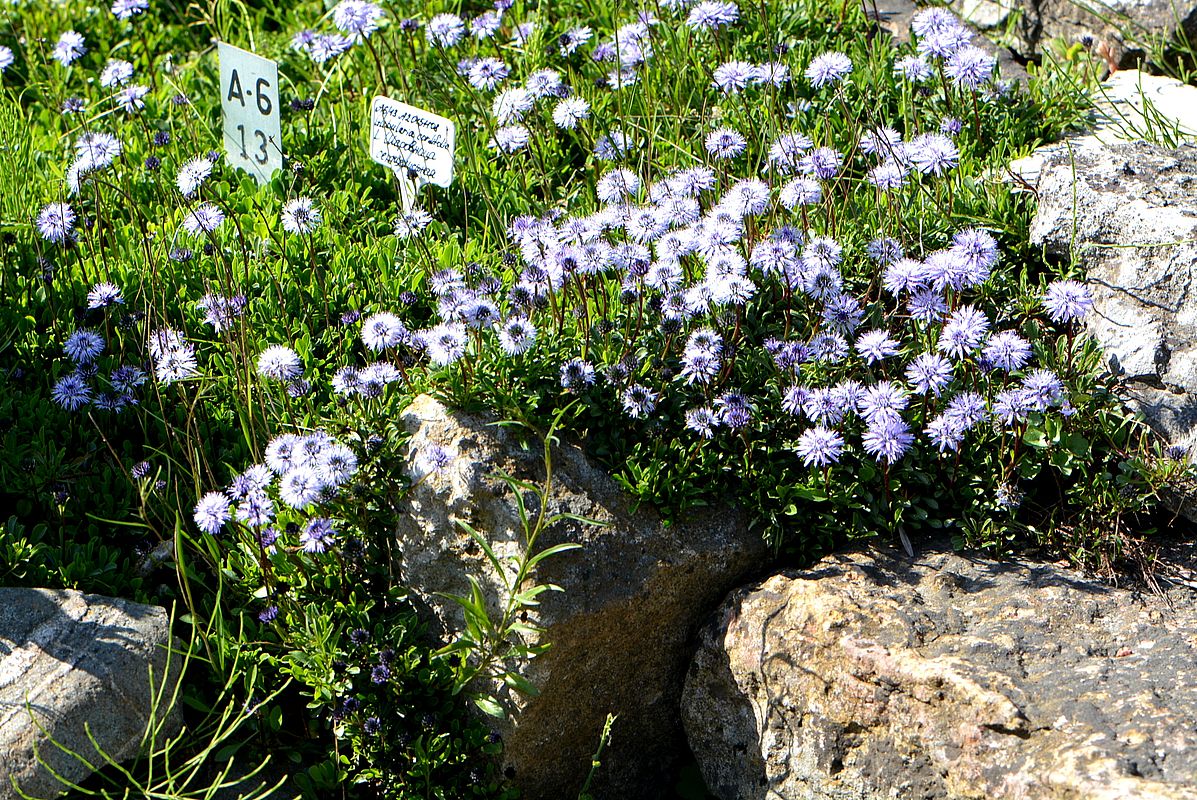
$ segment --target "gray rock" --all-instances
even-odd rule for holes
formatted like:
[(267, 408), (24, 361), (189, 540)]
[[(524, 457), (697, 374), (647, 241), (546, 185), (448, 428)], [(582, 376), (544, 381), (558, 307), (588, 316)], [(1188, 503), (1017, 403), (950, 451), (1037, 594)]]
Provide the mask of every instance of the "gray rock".
[(1174, 585), (1164, 597), (1113, 588), (1052, 564), (967, 557), (943, 549), (911, 560), (894, 550), (829, 557), (808, 571), (786, 573), (733, 592), (704, 631), (683, 695), (683, 716), (690, 743), (710, 789), (722, 800), (872, 800), (876, 798), (975, 798), (979, 800), (1195, 800), (1197, 790), (1197, 591)]
[[(152, 710), (151, 668), (154, 689), (162, 684), (167, 662), (169, 624), (166, 612), (161, 608), (67, 590), (0, 588), (0, 754), (0, 800), (20, 797), (11, 786), (13, 780), (31, 797), (54, 798), (63, 787), (38, 760), (37, 754), (57, 773), (76, 783), (92, 771), (51, 743), (51, 737), (95, 764), (104, 763), (86, 733), (86, 725), (104, 752), (119, 762), (136, 756)], [(177, 734), (181, 721), (177, 714), (168, 719), (162, 736)], [(171, 660), (170, 687), (176, 679), (181, 658), (176, 655)]]
[(1090, 40), (1098, 55), (1114, 67), (1127, 68), (1140, 63), (1156, 44), (1170, 40), (1175, 35), (1182, 35), (1197, 43), (1197, 3), (1192, 0), (1103, 0), (1099, 2), (1082, 2), (1078, 0), (953, 0), (952, 8), (964, 19), (1012, 49), (1024, 60), (1039, 59), (1052, 41), (1062, 40), (1065, 46)]
[(1094, 312), (1089, 316), (1088, 329), (1104, 349), (1110, 370), (1122, 380), (1122, 393), (1154, 429), (1174, 444), (1190, 448), (1197, 444), (1197, 309), (1192, 301), (1197, 294), (1197, 148), (1186, 146), (1174, 150), (1142, 143), (1105, 146), (1066, 157), (1059, 153), (1045, 159), (1039, 183), (1039, 202), (1030, 237), (1059, 257), (1074, 258), (1085, 271), (1094, 300)]
[(1150, 75), (1134, 69), (1115, 73), (1100, 85), (1093, 100), (1096, 106), (1089, 129), (1082, 134), (1041, 147), (1028, 156), (1009, 164), (1009, 173), (1022, 186), (1037, 187), (1044, 162), (1051, 157), (1058, 165), (1077, 156), (1100, 155), (1104, 148), (1110, 145), (1147, 140), (1159, 143), (1180, 144), (1197, 140), (1197, 88), (1169, 78)]
[[(607, 713), (619, 714), (592, 793), (597, 797), (656, 797), (662, 781), (685, 748), (678, 707), (691, 638), (699, 622), (732, 586), (764, 561), (768, 552), (759, 534), (747, 530), (745, 516), (731, 508), (714, 509), (668, 528), (651, 511), (631, 509), (627, 495), (576, 447), (555, 447), (549, 514), (566, 512), (602, 521), (603, 528), (567, 521), (546, 529), (537, 544), (538, 550), (563, 542), (578, 542), (584, 547), (546, 559), (536, 578), (565, 590), (546, 593), (531, 620), (542, 626), (550, 649), (530, 663), (509, 663), (540, 690), (534, 699), (510, 691), (499, 696), (510, 720), (500, 723), (506, 764), (515, 769), (515, 781), (529, 800), (578, 796)], [(412, 434), (410, 468), (419, 480), (399, 516), (395, 538), (402, 556), (403, 580), (429, 606), (450, 637), (463, 626), (460, 610), (438, 593), (466, 593), (470, 574), (479, 581), (493, 614), (506, 600), (505, 584), (512, 572), (505, 559), (520, 553), (522, 536), (514, 494), (494, 475), (497, 469), (539, 484), (544, 478), (542, 446), (535, 442), (524, 450), (514, 428), (488, 427), (485, 420), (451, 413), (432, 398), (420, 397), (406, 410), (401, 421)], [(456, 521), (465, 521), (487, 537), (509, 576), (502, 577)], [(439, 472), (431, 471), (427, 456), (434, 445), (445, 449), (454, 459)], [(536, 505), (531, 493), (524, 494), (530, 510)]]

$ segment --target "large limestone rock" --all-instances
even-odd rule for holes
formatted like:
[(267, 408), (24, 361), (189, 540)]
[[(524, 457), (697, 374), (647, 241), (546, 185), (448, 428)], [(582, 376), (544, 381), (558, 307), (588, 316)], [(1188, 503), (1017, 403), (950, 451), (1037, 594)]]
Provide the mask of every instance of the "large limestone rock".
[(1149, 424), (1176, 445), (1191, 449), (1197, 440), (1197, 147), (1170, 149), (1141, 143), (1104, 146), (1066, 158), (1061, 154), (1047, 157), (1039, 183), (1039, 202), (1030, 237), (1061, 258), (1075, 258), (1086, 273), (1095, 308), (1088, 321), (1089, 330), (1103, 348), (1111, 371), (1122, 380), (1122, 394), (1145, 416)]
[(952, 7), (962, 18), (1011, 48), (1025, 60), (1040, 58), (1051, 42), (1057, 40), (1068, 46), (1078, 42), (1090, 42), (1100, 56), (1117, 67), (1127, 68), (1136, 65), (1156, 46), (1180, 35), (1197, 42), (1197, 3), (1192, 0), (1101, 0), (1097, 2), (1082, 0), (953, 0)]
[(686, 683), (682, 711), (690, 743), (710, 788), (721, 800), (869, 800), (884, 798), (970, 798), (988, 800), (1195, 800), (1197, 789), (1197, 591), (1175, 585), (1166, 598), (1113, 588), (1056, 566), (931, 552), (911, 561), (893, 550), (826, 558), (809, 571), (782, 574), (732, 593), (704, 632)]
[[(104, 762), (87, 736), (87, 725), (103, 751), (119, 762), (136, 756), (153, 706), (152, 696), (165, 677), (172, 687), (182, 658), (170, 658), (172, 674), (166, 675), (170, 637), (167, 613), (161, 608), (72, 591), (0, 587), (0, 800), (18, 799), (12, 781), (33, 798), (54, 798), (63, 787), (37, 757), (62, 776), (77, 783), (92, 771), (51, 743), (50, 737), (97, 765)], [(162, 736), (177, 734), (180, 723), (177, 714), (167, 719)]]
[[(536, 580), (558, 585), (565, 591), (545, 593), (532, 621), (542, 626), (550, 649), (530, 663), (509, 663), (540, 690), (533, 699), (511, 691), (500, 698), (512, 720), (499, 726), (504, 738), (504, 757), (526, 799), (575, 797), (584, 781), (607, 713), (619, 714), (592, 793), (599, 798), (655, 797), (685, 747), (678, 705), (692, 637), (700, 620), (751, 570), (760, 567), (768, 554), (759, 534), (747, 530), (745, 517), (731, 508), (714, 509), (668, 528), (648, 509), (634, 510), (616, 484), (576, 448), (561, 446), (554, 449), (549, 514), (566, 512), (603, 522), (602, 528), (566, 520), (545, 530), (537, 544), (539, 550), (565, 541), (584, 546), (543, 561)], [(487, 426), (486, 420), (451, 413), (430, 397), (420, 397), (406, 410), (401, 421), (412, 434), (410, 467), (419, 482), (399, 516), (395, 534), (404, 567), (403, 581), (417, 592), (452, 636), (462, 625), (460, 610), (437, 593), (468, 594), (470, 574), (480, 582), (493, 615), (505, 600), (504, 580), (456, 521), (462, 520), (484, 534), (501, 560), (520, 553), (523, 534), (513, 493), (495, 474), (498, 469), (538, 484), (544, 480), (543, 449), (538, 442), (523, 450), (515, 428)], [(437, 446), (452, 459), (437, 472), (431, 456)], [(534, 514), (538, 504), (532, 492), (523, 493), (528, 508)]]
[(1055, 166), (1070, 165), (1076, 157), (1101, 156), (1108, 146), (1145, 140), (1177, 145), (1197, 141), (1197, 88), (1166, 77), (1155, 76), (1136, 70), (1128, 70), (1115, 73), (1102, 83), (1093, 98), (1096, 105), (1089, 129), (1082, 133), (1041, 147), (1031, 154), (1010, 164), (1009, 174), (1020, 187), (1037, 188), (1045, 162), (1051, 160)]

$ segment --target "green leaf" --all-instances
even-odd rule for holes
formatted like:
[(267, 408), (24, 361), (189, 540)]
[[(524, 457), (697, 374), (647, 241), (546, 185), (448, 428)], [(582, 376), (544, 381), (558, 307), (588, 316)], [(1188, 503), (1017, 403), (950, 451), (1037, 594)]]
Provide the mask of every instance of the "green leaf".
[(484, 713), (496, 719), (502, 719), (506, 716), (501, 706), (491, 697), (479, 695), (472, 698), (473, 703)]
[(1029, 427), (1024, 433), (1022, 438), (1023, 442), (1032, 447), (1039, 448), (1046, 448), (1049, 444), (1048, 438), (1045, 432), (1040, 429)]
[(537, 697), (540, 693), (537, 687), (521, 675), (514, 671), (503, 674), (503, 679), (504, 683), (509, 686), (518, 690), (528, 697), (532, 698)]

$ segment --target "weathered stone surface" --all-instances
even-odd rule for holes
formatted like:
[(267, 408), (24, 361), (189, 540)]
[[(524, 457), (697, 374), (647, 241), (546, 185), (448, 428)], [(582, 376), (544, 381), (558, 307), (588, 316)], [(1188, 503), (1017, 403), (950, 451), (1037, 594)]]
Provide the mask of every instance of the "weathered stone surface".
[[(500, 698), (514, 719), (503, 726), (505, 758), (526, 798), (556, 799), (578, 795), (607, 713), (620, 715), (594, 789), (595, 797), (657, 797), (669, 769), (685, 748), (678, 707), (692, 636), (703, 616), (752, 569), (760, 567), (768, 554), (759, 534), (747, 530), (745, 517), (732, 508), (708, 511), (684, 523), (666, 527), (648, 510), (634, 511), (618, 486), (575, 447), (554, 448), (549, 514), (567, 512), (603, 522), (602, 528), (567, 521), (548, 528), (537, 543), (538, 550), (563, 542), (578, 542), (584, 546), (544, 561), (537, 579), (565, 589), (544, 594), (536, 618), (552, 648), (529, 664), (512, 664), (541, 691), (534, 699), (511, 693)], [(405, 583), (415, 589), (449, 631), (461, 629), (459, 609), (436, 594), (468, 592), (467, 574), (477, 577), (494, 612), (505, 595), (502, 578), (456, 521), (463, 520), (485, 535), (501, 560), (520, 553), (522, 533), (514, 497), (496, 470), (538, 483), (544, 480), (543, 449), (537, 442), (521, 450), (515, 429), (486, 426), (484, 420), (451, 413), (433, 399), (422, 396), (404, 412), (403, 423), (412, 433), (411, 469), (421, 478), (400, 516), (396, 536), (402, 556)], [(454, 459), (440, 471), (430, 473), (427, 456), (434, 445), (442, 448)], [(533, 494), (524, 494), (530, 512), (537, 508)]]
[(1012, 49), (1025, 60), (1039, 58), (1052, 40), (1062, 40), (1066, 46), (1087, 40), (1102, 58), (1116, 67), (1129, 68), (1141, 62), (1154, 43), (1168, 40), (1176, 33), (1197, 42), (1197, 3), (1192, 0), (1102, 0), (1095, 2), (1080, 0), (953, 0), (952, 8), (964, 19)]
[(1123, 381), (1122, 391), (1133, 406), (1142, 411), (1150, 425), (1175, 444), (1190, 448), (1197, 443), (1197, 256), (1197, 147), (1167, 149), (1141, 143), (1108, 146), (1077, 154), (1071, 160), (1055, 154), (1045, 161), (1039, 185), (1039, 202), (1030, 237), (1060, 257), (1074, 257), (1085, 270), (1094, 300), (1094, 313), (1090, 314), (1087, 327), (1104, 349), (1110, 370)]
[(1197, 788), (1197, 592), (1175, 584), (1165, 597), (1109, 587), (1058, 566), (961, 556), (946, 550), (908, 559), (895, 550), (828, 557), (808, 571), (785, 573), (732, 593), (703, 633), (682, 700), (688, 737), (710, 789), (723, 800), (872, 800), (876, 798), (975, 798), (979, 800), (1195, 800)]
[(1077, 156), (1101, 155), (1106, 146), (1145, 140), (1167, 141), (1178, 144), (1197, 140), (1197, 88), (1166, 77), (1153, 76), (1136, 70), (1116, 72), (1102, 84), (1095, 98), (1096, 107), (1091, 128), (1083, 134), (1043, 146), (1030, 155), (1010, 163), (1010, 171), (1021, 184), (1036, 188), (1045, 161), (1051, 159), (1059, 165)]
[[(136, 756), (152, 709), (153, 689), (161, 685), (168, 661), (169, 624), (166, 612), (161, 608), (67, 590), (0, 588), (0, 800), (20, 797), (11, 786), (13, 778), (25, 793), (38, 798), (55, 797), (62, 786), (44, 766), (39, 765), (35, 751), (56, 772), (77, 783), (91, 771), (51, 743), (50, 737), (95, 763), (104, 763), (87, 737), (86, 724), (104, 752), (118, 761)], [(181, 720), (175, 714), (163, 731), (164, 735), (176, 734)], [(181, 658), (172, 657), (170, 681), (176, 680)]]

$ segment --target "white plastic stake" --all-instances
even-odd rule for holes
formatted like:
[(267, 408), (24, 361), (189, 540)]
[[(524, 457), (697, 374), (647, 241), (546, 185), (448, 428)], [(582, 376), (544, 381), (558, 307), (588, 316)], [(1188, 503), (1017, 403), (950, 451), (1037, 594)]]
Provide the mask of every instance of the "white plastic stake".
[(231, 165), (251, 173), (260, 184), (267, 183), (274, 172), (282, 168), (281, 130), (278, 97), (277, 63), (224, 43), (218, 43), (225, 151)]
[[(448, 119), (386, 97), (378, 96), (372, 101), (370, 128), (370, 155), (373, 160), (394, 170), (400, 179), (401, 197), (410, 189), (410, 197), (402, 202), (414, 202), (415, 193), (419, 186), (429, 182), (446, 188), (452, 183), (455, 133), (455, 124)], [(416, 187), (410, 186), (409, 169), (416, 174)]]

